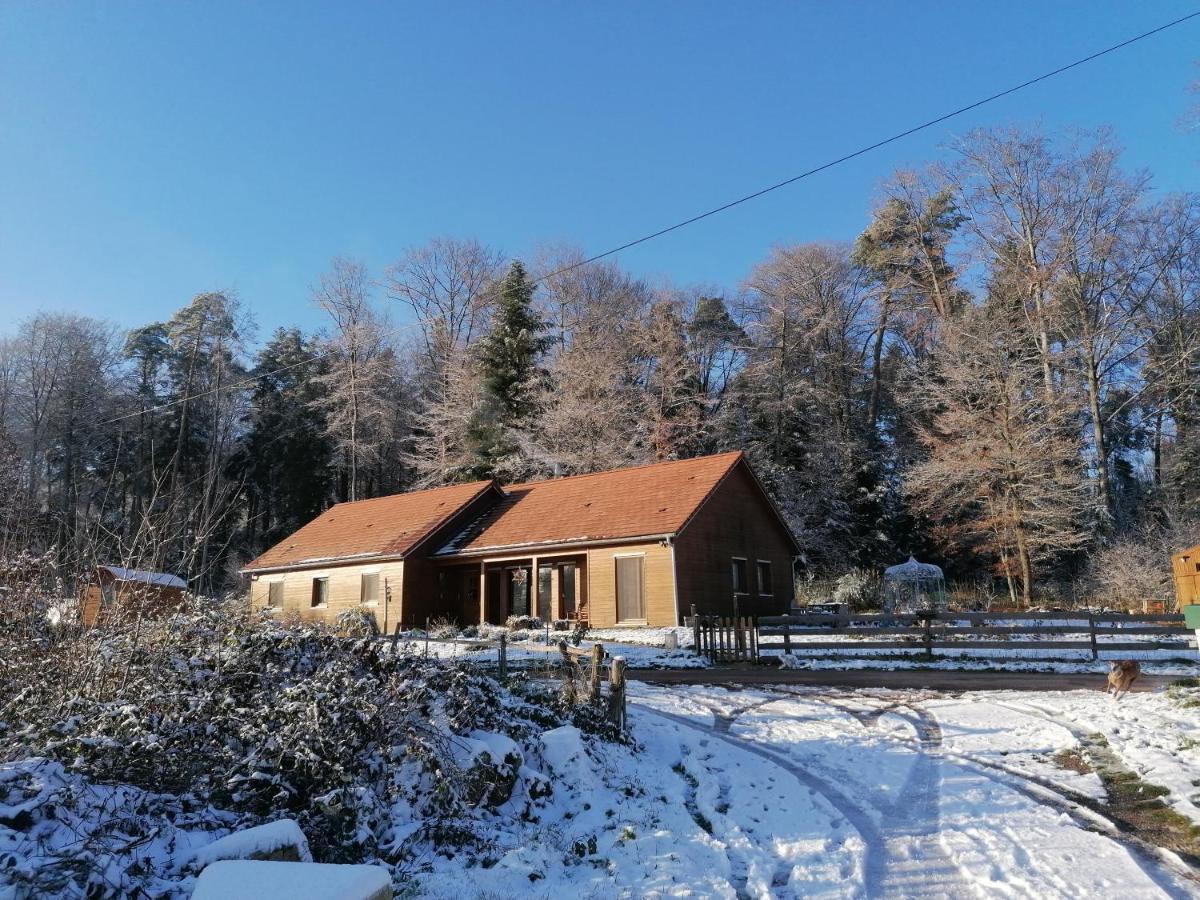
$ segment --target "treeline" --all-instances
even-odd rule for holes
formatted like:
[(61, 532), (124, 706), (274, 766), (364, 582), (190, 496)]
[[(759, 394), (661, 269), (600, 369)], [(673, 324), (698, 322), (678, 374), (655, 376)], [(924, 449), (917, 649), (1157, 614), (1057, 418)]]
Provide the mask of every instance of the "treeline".
[(1194, 539), (1200, 507), (1200, 197), (1154, 195), (1147, 174), (1127, 170), (1107, 134), (1052, 136), (1015, 129), (972, 133), (927, 170), (898, 172), (887, 182), (864, 230), (854, 241), (776, 247), (735, 291), (684, 289), (638, 279), (609, 262), (584, 263), (578, 250), (550, 249), (525, 265), (473, 240), (439, 239), (407, 251), (381, 273), (338, 258), (312, 291), (329, 324), (318, 334), (282, 327), (259, 345), (243, 301), (227, 293), (202, 293), (168, 319), (124, 333), (97, 318), (42, 312), (0, 341), (0, 511), (4, 554), (57, 547), (66, 570), (111, 560), (183, 573), (200, 592), (231, 586), (238, 566), (334, 502), (495, 475), (509, 482), (745, 448), (805, 547), (803, 571), (825, 575), (891, 563), (911, 552), (1026, 601), (1089, 577), (1094, 592), (1164, 593), (1169, 547)]

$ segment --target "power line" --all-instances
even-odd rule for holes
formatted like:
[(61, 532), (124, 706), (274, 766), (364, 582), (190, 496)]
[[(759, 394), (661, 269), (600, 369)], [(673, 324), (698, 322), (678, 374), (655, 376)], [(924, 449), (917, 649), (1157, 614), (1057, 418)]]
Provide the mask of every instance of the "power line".
[[(1200, 16), (1198, 10), (1002, 90), (778, 182), (640, 237), (540, 276), (530, 282), (534, 288), (548, 280), (671, 233), (798, 182), (1015, 93), (1052, 78), (1168, 30)], [(147, 409), (116, 417), (97, 424), (106, 425), (153, 412), (236, 387), (252, 384), (260, 378), (272, 376), (333, 354), (337, 348), (331, 348), (302, 361), (218, 388), (179, 398)], [(409, 323), (406, 327), (413, 327), (416, 323)]]

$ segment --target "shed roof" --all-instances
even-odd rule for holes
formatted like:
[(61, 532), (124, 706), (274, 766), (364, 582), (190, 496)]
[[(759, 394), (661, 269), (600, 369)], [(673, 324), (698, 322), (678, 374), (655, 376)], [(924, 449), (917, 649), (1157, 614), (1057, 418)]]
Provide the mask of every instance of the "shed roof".
[(467, 526), (438, 551), (437, 555), (465, 554), (477, 551), (670, 535), (678, 533), (725, 476), (743, 459), (743, 453), (737, 451), (716, 455), (508, 486), (504, 488), (505, 499)]
[(457, 512), (494, 485), (493, 481), (478, 481), (470, 483), (337, 504), (248, 564), (244, 570), (251, 571), (307, 565), (350, 559), (385, 556), (403, 557)]
[(117, 581), (143, 583), (186, 590), (187, 586), (186, 582), (177, 576), (171, 574), (131, 569), (110, 565), (101, 565), (96, 568), (108, 572)]

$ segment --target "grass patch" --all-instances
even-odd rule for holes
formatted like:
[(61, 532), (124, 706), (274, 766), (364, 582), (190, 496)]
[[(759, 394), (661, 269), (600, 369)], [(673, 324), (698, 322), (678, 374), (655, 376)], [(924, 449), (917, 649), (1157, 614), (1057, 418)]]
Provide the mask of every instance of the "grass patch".
[(1200, 677), (1188, 677), (1173, 681), (1167, 688), (1167, 697), (1177, 705), (1184, 708), (1195, 708), (1200, 707)]
[(1061, 768), (1081, 774), (1088, 774), (1096, 771), (1078, 749), (1065, 749), (1059, 751), (1052, 756), (1052, 761)]

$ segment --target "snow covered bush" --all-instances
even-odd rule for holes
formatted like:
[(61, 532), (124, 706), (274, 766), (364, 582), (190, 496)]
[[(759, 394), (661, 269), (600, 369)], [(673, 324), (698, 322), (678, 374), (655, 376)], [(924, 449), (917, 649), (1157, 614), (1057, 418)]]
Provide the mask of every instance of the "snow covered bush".
[(364, 609), (347, 609), (338, 614), (334, 622), (334, 629), (340, 636), (355, 638), (369, 638), (379, 634), (379, 628), (374, 614)]
[(833, 594), (833, 600), (838, 603), (845, 603), (854, 611), (877, 608), (879, 604), (880, 580), (877, 572), (867, 569), (853, 569), (837, 579)]
[(511, 631), (539, 630), (543, 628), (543, 622), (536, 617), (516, 615), (513, 615), (508, 617), (504, 625)]
[[(70, 640), (26, 640), (27, 632), (0, 622), (0, 818), (0, 896), (7, 880), (34, 895), (117, 897), (158, 885), (162, 861), (147, 862), (148, 847), (171, 858), (178, 846), (218, 837), (231, 829), (291, 817), (303, 828), (316, 859), (328, 862), (383, 862), (399, 872), (420, 854), (482, 852), (480, 823), (490, 818), (533, 816), (552, 788), (528, 762), (543, 731), (571, 722), (595, 733), (605, 731), (603, 722), (564, 708), (555, 693), (518, 680), (509, 689), (471, 667), (391, 652), (387, 641), (347, 638), (316, 624), (291, 625), (247, 615), (244, 605), (194, 601), (175, 615), (76, 633)], [(67, 839), (61, 829), (79, 831), (74, 850), (57, 856), (38, 849)]]

